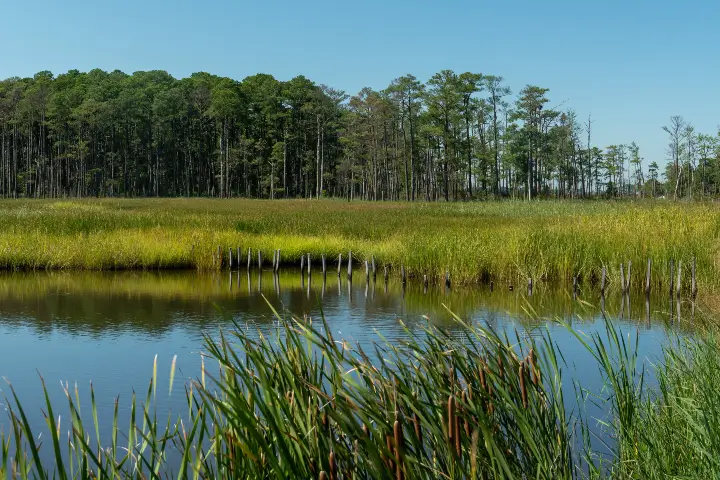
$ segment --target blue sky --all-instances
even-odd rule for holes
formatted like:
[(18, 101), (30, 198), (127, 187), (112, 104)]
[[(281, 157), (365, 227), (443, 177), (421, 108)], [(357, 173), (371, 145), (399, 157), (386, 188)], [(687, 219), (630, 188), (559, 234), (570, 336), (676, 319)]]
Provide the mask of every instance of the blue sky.
[(124, 1), (84, 0), (0, 0), (2, 54), (0, 58), (0, 77), (29, 76), (43, 69), (62, 74), (69, 69), (120, 69), (127, 72), (161, 68), (180, 78), (201, 70), (238, 79), (257, 73), (268, 73), (283, 81), (299, 74), (353, 94), (365, 86), (382, 89), (394, 78), (410, 72), (423, 81), (443, 68), (503, 76), (516, 94), (527, 83), (549, 88), (550, 104), (574, 109), (581, 119), (593, 118), (593, 142), (600, 146), (637, 141), (645, 161), (665, 162), (666, 137), (661, 128), (671, 115), (682, 115), (700, 131), (715, 134), (720, 123), (720, 96), (716, 93), (720, 69), (717, 49), (720, 44), (720, 3), (696, 0), (681, 2), (635, 0), (615, 1), (468, 1), (384, 0), (345, 1), (215, 0), (128, 0)]

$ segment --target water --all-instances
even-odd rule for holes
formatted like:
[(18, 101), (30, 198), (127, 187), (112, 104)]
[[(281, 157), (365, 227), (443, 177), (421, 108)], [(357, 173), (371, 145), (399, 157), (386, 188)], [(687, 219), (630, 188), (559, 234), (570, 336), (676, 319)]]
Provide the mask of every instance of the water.
[[(231, 329), (233, 320), (246, 329), (270, 332), (277, 320), (269, 305), (285, 315), (324, 317), (335, 336), (366, 344), (379, 340), (379, 333), (390, 341), (404, 335), (399, 320), (411, 326), (430, 322), (451, 327), (455, 324), (452, 314), (499, 329), (515, 330), (532, 335), (547, 325), (568, 362), (566, 384), (572, 397), (572, 379), (581, 377), (586, 388), (599, 388), (601, 381), (595, 364), (567, 329), (548, 320), (559, 319), (586, 333), (603, 330), (599, 292), (584, 284), (574, 299), (568, 286), (536, 285), (532, 297), (524, 287), (511, 290), (507, 284), (469, 288), (446, 289), (441, 285), (424, 286), (410, 282), (406, 289), (398, 282), (366, 282), (363, 274), (357, 274), (352, 285), (332, 272), (324, 283), (321, 274), (315, 273), (310, 283), (297, 272), (284, 272), (277, 278), (270, 272), (242, 272), (200, 275), (196, 272), (127, 273), (17, 273), (0, 275), (0, 375), (12, 382), (37, 432), (47, 429), (40, 410), (44, 407), (38, 375), (42, 375), (56, 404), (66, 402), (61, 384), (77, 385), (86, 404), (91, 381), (94, 389), (103, 430), (109, 429), (115, 397), (120, 397), (120, 422), (127, 420), (132, 391), (144, 399), (156, 355), (158, 364), (159, 416), (184, 412), (184, 384), (199, 375), (205, 335), (216, 338), (221, 329)], [(648, 305), (641, 294), (622, 302), (619, 294), (609, 294), (603, 308), (625, 332), (639, 333), (641, 358), (657, 360), (670, 328), (690, 331), (696, 306), (684, 303), (678, 320), (675, 307), (662, 292), (654, 292)], [(171, 395), (167, 398), (170, 364), (176, 356), (178, 371)], [(2, 392), (8, 394), (7, 385), (1, 384)]]

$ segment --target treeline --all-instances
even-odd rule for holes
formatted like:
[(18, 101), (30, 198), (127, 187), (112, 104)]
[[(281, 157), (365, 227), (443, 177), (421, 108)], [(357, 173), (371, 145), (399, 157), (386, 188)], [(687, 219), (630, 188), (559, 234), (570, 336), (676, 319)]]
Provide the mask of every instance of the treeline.
[(237, 81), (201, 72), (180, 80), (161, 70), (131, 74), (95, 70), (85, 73), (73, 70), (58, 76), (43, 71), (30, 78), (11, 78), (0, 82), (0, 197), (166, 196), (237, 196), (271, 198), (328, 196), (380, 200), (455, 200), (494, 196), (535, 197), (570, 197), (679, 194), (717, 194), (720, 183), (717, 137), (698, 135), (678, 116), (666, 127), (671, 139), (668, 168), (661, 181), (657, 162), (650, 163), (645, 176), (638, 145), (615, 145), (602, 149), (592, 144), (592, 120), (581, 121), (574, 112), (549, 106), (548, 89), (527, 85), (514, 98), (501, 77), (444, 70), (423, 83), (410, 74), (396, 79), (382, 92), (366, 88), (353, 97), (300, 76), (284, 82), (262, 73)]

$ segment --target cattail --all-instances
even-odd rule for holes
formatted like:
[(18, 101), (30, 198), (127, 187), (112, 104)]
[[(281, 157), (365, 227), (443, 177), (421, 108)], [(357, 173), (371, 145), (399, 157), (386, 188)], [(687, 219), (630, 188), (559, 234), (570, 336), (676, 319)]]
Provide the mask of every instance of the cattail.
[(395, 469), (394, 463), (392, 459), (392, 457), (394, 454), (393, 444), (393, 440), (389, 434), (387, 435), (386, 436), (386, 446), (390, 454), (390, 456), (387, 460), (387, 466), (390, 471), (394, 471)]
[(461, 456), (461, 444), (460, 421), (460, 416), (456, 414), (454, 422), (454, 435), (455, 447), (458, 458), (462, 457)]
[(502, 380), (504, 377), (504, 365), (501, 352), (498, 352), (498, 357), (497, 359), (499, 372), (499, 376)]
[(445, 369), (448, 380), (449, 386), (450, 384), (451, 389), (453, 389), (455, 385), (455, 372), (456, 374), (454, 367), (451, 365), (447, 364)]
[(337, 480), (337, 468), (335, 456), (334, 451), (331, 451), (329, 455), (330, 480)]
[(368, 428), (367, 425), (363, 424), (362, 429), (365, 436), (369, 438), (370, 437), (370, 433)]
[(321, 471), (319, 476), (319, 480), (326, 480), (328, 479), (327, 475), (325, 471)]
[(415, 432), (416, 437), (418, 441), (419, 448), (421, 448), (423, 442), (422, 441), (422, 431), (419, 419), (419, 417), (416, 412), (413, 415), (413, 420)]
[(454, 437), (454, 429), (455, 421), (454, 423), (455, 413), (455, 405), (454, 398), (451, 394), (448, 399), (447, 408), (447, 413), (448, 423), (447, 427), (448, 435), (448, 439), (451, 445)]
[(483, 391), (487, 391), (487, 387), (485, 375), (485, 370), (484, 365), (481, 364), (479, 367), (479, 374), (480, 384), (482, 388)]
[(540, 382), (540, 373), (535, 360), (535, 354), (534, 349), (531, 349), (528, 356), (529, 357), (530, 369), (532, 377), (532, 383), (537, 387)]
[[(309, 464), (309, 468), (312, 475), (314, 476), (316, 471), (316, 464), (314, 459), (310, 459)], [(320, 478), (326, 478), (326, 476), (324, 477), (322, 476), (326, 475), (324, 471), (320, 473)]]
[(395, 452), (396, 474), (396, 480), (404, 480), (404, 470), (402, 460), (401, 458), (403, 454), (404, 448), (404, 444), (403, 431), (402, 426), (399, 420), (395, 420), (394, 425)]
[(324, 430), (327, 431), (329, 422), (328, 419), (327, 412), (323, 412), (322, 419), (322, 425)]
[(521, 394), (523, 406), (526, 409), (528, 405), (527, 400), (527, 393), (525, 383), (525, 364), (521, 363), (519, 370), (519, 377)]

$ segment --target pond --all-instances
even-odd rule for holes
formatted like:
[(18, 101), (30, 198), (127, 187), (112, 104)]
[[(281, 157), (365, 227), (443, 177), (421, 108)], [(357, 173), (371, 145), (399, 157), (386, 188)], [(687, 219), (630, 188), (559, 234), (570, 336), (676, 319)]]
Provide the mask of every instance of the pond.
[[(412, 328), (432, 323), (458, 329), (453, 315), (498, 329), (532, 335), (547, 326), (566, 359), (568, 398), (572, 397), (572, 379), (582, 378), (584, 388), (600, 388), (601, 380), (596, 366), (577, 340), (558, 320), (586, 333), (604, 330), (603, 312), (625, 332), (639, 333), (640, 358), (654, 360), (660, 355), (669, 330), (691, 331), (695, 314), (704, 310), (701, 303), (671, 301), (667, 292), (654, 291), (647, 303), (642, 292), (626, 297), (611, 291), (602, 302), (597, 288), (582, 284), (574, 296), (571, 285), (536, 284), (531, 296), (525, 286), (511, 289), (507, 283), (457, 288), (409, 281), (405, 288), (399, 281), (366, 281), (364, 274), (357, 273), (352, 283), (333, 274), (314, 273), (311, 279), (297, 271), (285, 271), (277, 276), (271, 272), (244, 271), (204, 274), (196, 272), (36, 272), (0, 274), (0, 375), (13, 384), (36, 432), (47, 429), (41, 412), (45, 405), (38, 375), (42, 375), (54, 403), (61, 405), (66, 401), (61, 384), (78, 387), (85, 402), (92, 382), (100, 419), (107, 418), (103, 428), (109, 428), (115, 400), (119, 395), (120, 421), (127, 421), (131, 395), (134, 391), (143, 399), (157, 358), (158, 372), (159, 418), (185, 410), (184, 384), (200, 375), (200, 354), (204, 349), (204, 335), (216, 338), (221, 330), (233, 329), (234, 323), (250, 331), (271, 332), (278, 321), (271, 306), (284, 316), (324, 318), (335, 336), (364, 344), (398, 339), (404, 334), (399, 319)], [(172, 392), (168, 392), (170, 365), (175, 360), (177, 369)], [(2, 392), (7, 396), (10, 390), (3, 383)]]

